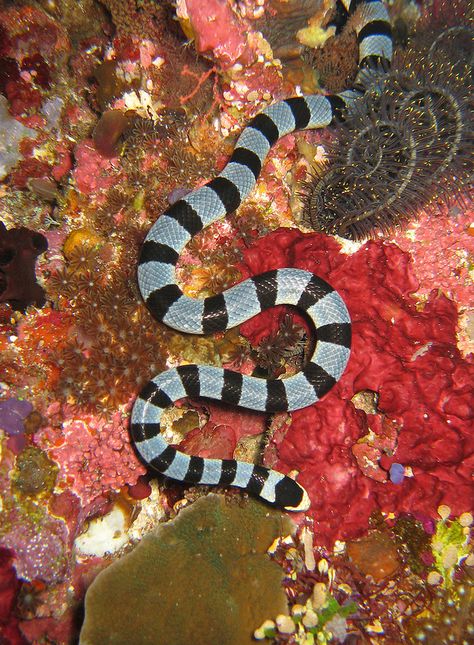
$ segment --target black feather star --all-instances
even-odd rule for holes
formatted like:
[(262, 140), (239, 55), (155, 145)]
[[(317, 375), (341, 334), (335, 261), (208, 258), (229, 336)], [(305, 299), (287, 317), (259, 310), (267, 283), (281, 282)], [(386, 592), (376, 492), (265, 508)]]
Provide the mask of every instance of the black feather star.
[[(471, 66), (463, 60), (448, 60), (445, 49), (433, 47), (423, 52), (413, 50), (397, 57), (391, 72), (368, 74), (370, 82), (356, 107), (336, 129), (334, 142), (329, 146), (327, 163), (313, 174), (303, 187), (303, 222), (313, 229), (355, 240), (387, 232), (415, 216), (420, 209), (429, 205), (459, 200), (472, 179), (473, 130)], [(434, 42), (442, 43), (446, 40), (439, 37)]]

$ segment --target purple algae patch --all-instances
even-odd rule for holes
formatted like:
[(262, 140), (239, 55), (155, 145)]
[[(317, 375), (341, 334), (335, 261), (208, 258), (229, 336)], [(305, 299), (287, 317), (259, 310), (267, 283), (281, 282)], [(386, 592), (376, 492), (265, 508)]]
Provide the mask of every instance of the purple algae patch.
[(390, 467), (389, 474), (390, 480), (395, 484), (401, 484), (404, 478), (404, 473), (405, 469), (404, 466), (398, 463), (393, 463)]
[(0, 401), (0, 429), (4, 430), (9, 435), (17, 435), (24, 432), (24, 420), (33, 410), (33, 405), (29, 402), (25, 400), (21, 400), (14, 398), (11, 398)]

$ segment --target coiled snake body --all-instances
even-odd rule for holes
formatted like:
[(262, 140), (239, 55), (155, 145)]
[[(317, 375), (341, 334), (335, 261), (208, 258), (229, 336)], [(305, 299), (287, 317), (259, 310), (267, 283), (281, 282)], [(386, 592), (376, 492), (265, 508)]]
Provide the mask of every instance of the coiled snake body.
[[(349, 109), (361, 92), (349, 90), (333, 96), (317, 95), (291, 98), (269, 106), (254, 118), (240, 136), (227, 166), (217, 177), (172, 205), (154, 224), (146, 237), (139, 260), (138, 279), (142, 296), (153, 315), (170, 327), (187, 333), (204, 334), (226, 330), (242, 323), (270, 307), (281, 304), (292, 305), (306, 312), (316, 328), (317, 340), (311, 359), (300, 372), (284, 380), (266, 380), (211, 366), (185, 365), (165, 371), (149, 381), (134, 404), (131, 421), (131, 434), (136, 450), (149, 466), (170, 478), (197, 484), (238, 486), (274, 505), (291, 510), (306, 510), (310, 502), (306, 491), (292, 478), (261, 466), (232, 460), (210, 459), (186, 455), (168, 444), (160, 432), (160, 419), (164, 409), (183, 397), (205, 397), (264, 412), (292, 411), (314, 404), (339, 380), (346, 366), (350, 352), (350, 317), (342, 298), (325, 281), (308, 271), (286, 268), (270, 271), (242, 282), (218, 295), (199, 300), (185, 296), (176, 281), (175, 268), (181, 252), (190, 239), (205, 227), (235, 210), (253, 188), (269, 149), (279, 138), (295, 130), (325, 127), (344, 110)], [(338, 0), (339, 10), (347, 17), (357, 8), (355, 24), (359, 45), (360, 76), (374, 60), (390, 62), (392, 51), (388, 14), (381, 1)]]

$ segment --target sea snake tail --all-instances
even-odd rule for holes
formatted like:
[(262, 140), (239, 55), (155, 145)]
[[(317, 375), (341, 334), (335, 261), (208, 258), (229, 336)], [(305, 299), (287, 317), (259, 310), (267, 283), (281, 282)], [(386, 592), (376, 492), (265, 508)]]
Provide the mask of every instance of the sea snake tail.
[[(152, 468), (170, 478), (197, 484), (238, 486), (276, 506), (295, 511), (308, 509), (310, 501), (306, 492), (295, 480), (278, 472), (260, 466), (233, 460), (208, 459), (184, 454), (168, 444), (160, 432), (160, 421), (163, 410), (183, 397), (205, 397), (264, 412), (292, 411), (311, 405), (323, 397), (342, 375), (350, 355), (350, 317), (342, 298), (324, 280), (305, 270), (285, 268), (267, 272), (244, 281), (218, 295), (199, 300), (185, 296), (177, 283), (175, 271), (179, 256), (187, 243), (204, 228), (236, 209), (254, 187), (264, 161), (271, 147), (278, 139), (295, 130), (326, 127), (352, 105), (361, 92), (348, 90), (332, 96), (316, 95), (290, 98), (269, 106), (254, 118), (240, 135), (228, 164), (218, 176), (169, 207), (150, 229), (141, 252), (138, 269), (138, 281), (143, 298), (153, 315), (170, 327), (187, 333), (207, 334), (232, 328), (267, 309), (280, 304), (292, 305), (304, 311), (314, 324), (317, 335), (315, 350), (309, 361), (299, 373), (286, 379), (265, 380), (210, 366), (184, 365), (161, 373), (146, 385), (134, 404), (131, 421), (131, 435), (138, 454)], [(337, 2), (348, 17), (357, 8), (354, 19), (359, 45), (359, 75), (376, 60), (390, 64), (392, 53), (389, 18), (384, 4), (378, 0), (343, 2)]]

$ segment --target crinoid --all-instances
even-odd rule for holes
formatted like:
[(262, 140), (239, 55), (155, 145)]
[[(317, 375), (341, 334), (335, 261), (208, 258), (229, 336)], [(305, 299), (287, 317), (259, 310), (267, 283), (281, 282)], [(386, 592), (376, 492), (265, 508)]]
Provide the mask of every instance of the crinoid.
[(460, 69), (459, 60), (455, 65), (433, 52), (411, 52), (398, 57), (391, 72), (378, 77), (379, 81), (368, 88), (364, 97), (345, 121), (338, 126), (334, 143), (329, 146), (327, 166), (316, 172), (303, 188), (303, 220), (311, 228), (355, 240), (379, 233), (384, 233), (414, 216), (423, 206), (460, 199), (472, 175), (473, 130), (471, 77), (467, 65)]
[(466, 25), (455, 25), (445, 29), (436, 35), (429, 47), (428, 56), (431, 60), (437, 57), (444, 57), (451, 61), (456, 67), (471, 66), (474, 64), (474, 27)]

